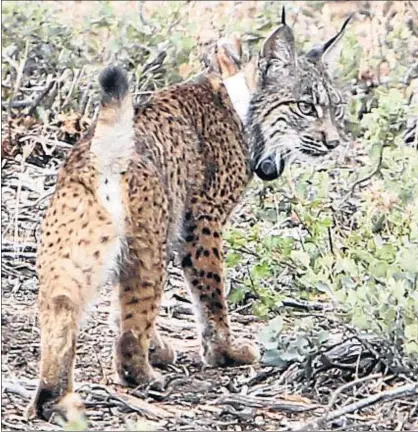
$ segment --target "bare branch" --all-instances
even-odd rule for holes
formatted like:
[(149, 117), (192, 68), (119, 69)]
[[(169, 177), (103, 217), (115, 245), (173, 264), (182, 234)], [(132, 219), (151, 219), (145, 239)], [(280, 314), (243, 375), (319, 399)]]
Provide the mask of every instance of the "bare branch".
[(402, 398), (413, 396), (418, 396), (418, 382), (408, 384), (400, 387), (375, 394), (328, 413), (318, 419), (307, 422), (292, 429), (291, 430), (295, 432), (300, 432), (314, 430), (319, 430), (325, 427), (327, 423), (345, 415), (375, 404), (379, 402), (386, 402)]

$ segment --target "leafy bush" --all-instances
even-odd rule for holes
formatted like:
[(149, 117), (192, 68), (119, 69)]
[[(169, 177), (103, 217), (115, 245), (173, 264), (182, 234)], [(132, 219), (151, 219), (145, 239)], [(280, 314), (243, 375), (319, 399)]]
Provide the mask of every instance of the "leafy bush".
[[(378, 87), (374, 93), (375, 107), (359, 121), (356, 117), (355, 100), (351, 104), (351, 126), (360, 137), (354, 141), (356, 152), (348, 158), (348, 166), (333, 165), (313, 167), (304, 164), (291, 166), (275, 184), (263, 185), (255, 181), (249, 194), (260, 199), (249, 198), (254, 216), (250, 226), (240, 226), (237, 222), (229, 231), (226, 237), (228, 248), (227, 263), (231, 266), (241, 265), (245, 267), (244, 288), (233, 288), (230, 296), (233, 301), (239, 302), (250, 297), (256, 297), (254, 311), (261, 316), (271, 317), (274, 312), (280, 312), (281, 301), (288, 296), (304, 299), (329, 301), (337, 307), (346, 322), (390, 340), (399, 351), (414, 356), (418, 355), (418, 158), (416, 150), (403, 144), (402, 134), (406, 119), (413, 107), (409, 107), (401, 86)], [(282, 334), (282, 321), (276, 317), (260, 338), (268, 350), (274, 343), (271, 334)], [(301, 339), (294, 343), (291, 352), (305, 342), (302, 331)], [(282, 348), (288, 343), (281, 341)]]
[[(12, 88), (18, 77), (20, 62), (25, 62), (21, 85), (27, 89), (14, 95), (14, 101), (25, 100), (25, 93), (35, 85), (39, 86), (48, 77), (56, 82), (53, 88), (50, 104), (46, 103), (48, 110), (51, 105), (59, 112), (67, 111), (84, 112), (87, 91), (93, 97), (97, 89), (97, 75), (104, 65), (115, 62), (121, 64), (129, 73), (135, 85), (134, 90), (135, 95), (142, 96), (148, 92), (179, 81), (198, 70), (199, 63), (191, 60), (191, 54), (196, 44), (196, 37), (185, 35), (187, 23), (180, 2), (169, 2), (166, 7), (157, 9), (156, 18), (149, 22), (144, 21), (140, 10), (127, 10), (121, 14), (116, 14), (117, 5), (113, 2), (106, 1), (98, 3), (89, 16), (79, 20), (67, 19), (59, 7), (43, 2), (7, 2), (3, 7), (2, 44), (5, 57), (2, 79), (7, 85), (2, 88), (2, 96), (5, 101), (10, 97)], [(41, 103), (37, 110), (38, 116), (45, 120), (44, 110)], [(89, 116), (93, 115), (95, 104), (90, 104)], [(191, 63), (186, 69), (180, 66)], [(18, 38), (15, 29), (19, 29)], [(60, 97), (54, 98), (58, 92)]]

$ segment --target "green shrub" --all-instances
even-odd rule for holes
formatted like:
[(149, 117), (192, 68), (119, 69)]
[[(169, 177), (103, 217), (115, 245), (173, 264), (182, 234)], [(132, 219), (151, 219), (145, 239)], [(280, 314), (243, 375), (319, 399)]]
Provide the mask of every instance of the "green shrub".
[[(324, 171), (303, 164), (292, 166), (281, 179), (268, 186), (255, 182), (251, 194), (263, 195), (262, 205), (252, 198), (251, 204), (256, 222), (250, 227), (232, 227), (226, 237), (228, 248), (227, 263), (233, 266), (245, 264), (247, 271), (243, 281), (244, 289), (236, 288), (231, 291), (232, 301), (240, 301), (249, 292), (255, 293), (256, 300), (254, 311), (265, 318), (277, 311), (283, 297), (294, 296), (304, 299), (327, 300), (337, 305), (347, 321), (361, 329), (373, 332), (392, 341), (400, 350), (412, 355), (418, 354), (418, 160), (417, 150), (403, 145), (402, 131), (409, 109), (402, 91), (396, 88), (376, 90), (377, 106), (358, 123), (358, 130), (362, 131), (361, 145), (367, 153), (360, 165), (353, 165), (350, 170), (334, 168)], [(283, 283), (280, 277), (286, 271), (291, 280)], [(248, 254), (236, 253), (244, 248), (250, 250)]]

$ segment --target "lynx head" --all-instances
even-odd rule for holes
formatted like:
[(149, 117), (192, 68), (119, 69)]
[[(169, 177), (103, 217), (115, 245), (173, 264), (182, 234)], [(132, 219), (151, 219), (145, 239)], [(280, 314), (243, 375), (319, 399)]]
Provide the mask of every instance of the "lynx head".
[(257, 77), (246, 119), (251, 147), (251, 161), (253, 170), (262, 180), (272, 180), (278, 178), (284, 169), (285, 161), (295, 158), (317, 158), (326, 155), (338, 146), (342, 139), (342, 131), (344, 112), (342, 96), (331, 80), (342, 46), (341, 40), (346, 26), (350, 18), (345, 21), (340, 31), (326, 43), (300, 56), (296, 54), (293, 30), (286, 24), (284, 8), (281, 25), (265, 40), (256, 62), (255, 70)]

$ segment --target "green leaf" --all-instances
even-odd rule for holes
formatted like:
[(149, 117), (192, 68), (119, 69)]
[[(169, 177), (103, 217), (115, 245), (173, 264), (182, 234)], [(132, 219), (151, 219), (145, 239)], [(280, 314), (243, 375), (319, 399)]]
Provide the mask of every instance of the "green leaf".
[(401, 266), (404, 270), (413, 274), (414, 274), (418, 273), (418, 247), (416, 246), (412, 246), (412, 244), (409, 248), (404, 250), (400, 252), (399, 257), (397, 260)]
[(324, 344), (330, 339), (330, 335), (329, 331), (323, 330), (321, 330), (318, 334), (318, 340), (319, 344)]
[(359, 310), (355, 310), (355, 311), (352, 317), (352, 324), (359, 328), (360, 329), (364, 330), (369, 329), (369, 321), (367, 316), (363, 311)]
[(235, 289), (232, 289), (228, 296), (229, 301), (233, 304), (237, 304), (242, 302), (244, 300), (246, 292), (247, 291), (239, 287), (238, 289), (234, 288)]
[(380, 143), (376, 143), (378, 144), (373, 145), (370, 150), (369, 153), (370, 158), (374, 160), (377, 160), (380, 155), (381, 151), (382, 144)]
[(341, 286), (345, 289), (354, 289), (357, 285), (353, 278), (347, 276), (343, 276), (340, 280)]
[(257, 301), (254, 305), (253, 307), (253, 311), (256, 316), (263, 318), (267, 318), (270, 311), (270, 310), (269, 306), (259, 301)]
[(376, 250), (376, 253), (377, 257), (383, 260), (390, 261), (394, 261), (397, 250), (392, 244), (385, 244)]
[(276, 349), (268, 349), (268, 351), (267, 349), (262, 357), (261, 362), (261, 363), (270, 366), (274, 366), (279, 368), (280, 369), (284, 369), (288, 367), (289, 363), (289, 361), (282, 358), (282, 354), (280, 350)]
[(234, 252), (231, 252), (227, 254), (226, 259), (226, 265), (229, 267), (234, 267), (238, 265), (242, 260), (242, 255)]
[(291, 257), (293, 260), (298, 261), (306, 267), (306, 268), (309, 267), (311, 258), (309, 254), (307, 252), (300, 250), (295, 250), (291, 252)]
[(266, 263), (258, 263), (253, 267), (252, 274), (255, 278), (262, 279), (267, 277), (270, 276), (270, 269), (268, 264)]
[(405, 332), (404, 330), (405, 336), (406, 338), (412, 341), (414, 341), (418, 343), (418, 322), (416, 323), (410, 324), (405, 326)]
[(283, 320), (281, 316), (277, 316), (268, 323), (259, 333), (259, 340), (262, 345), (267, 349), (272, 349), (277, 348), (278, 342), (278, 338), (283, 329)]
[(332, 227), (333, 222), (331, 217), (328, 216), (321, 219), (321, 225), (324, 227), (328, 228)]
[(418, 342), (414, 341), (410, 341), (405, 344), (406, 353), (407, 351), (408, 355), (417, 355), (418, 353)]
[(370, 266), (369, 270), (373, 277), (378, 278), (384, 278), (387, 274), (389, 267), (389, 266), (388, 262), (384, 261), (377, 261), (377, 260)]
[(354, 260), (349, 258), (341, 258), (343, 259), (339, 259), (336, 263), (335, 269), (334, 269), (336, 273), (343, 272), (345, 272), (350, 275), (355, 276), (358, 274), (358, 268)]

